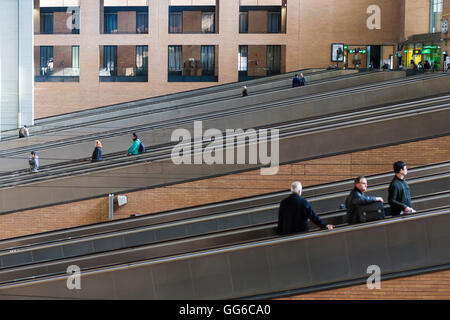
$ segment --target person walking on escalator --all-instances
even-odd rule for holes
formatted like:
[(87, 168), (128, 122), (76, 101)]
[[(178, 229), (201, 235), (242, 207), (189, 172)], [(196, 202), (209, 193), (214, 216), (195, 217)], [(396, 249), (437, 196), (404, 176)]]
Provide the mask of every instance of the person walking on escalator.
[(347, 216), (347, 220), (349, 224), (360, 223), (359, 217), (357, 213), (358, 206), (360, 206), (377, 202), (377, 201), (384, 202), (383, 198), (379, 197), (369, 196), (365, 196), (364, 193), (367, 189), (367, 179), (362, 176), (358, 176), (354, 181), (354, 188), (346, 199)]
[(27, 136), (29, 136), (29, 132), (27, 127), (25, 124), (21, 129), (20, 127), (19, 134), (19, 138), (29, 137)]
[(248, 91), (247, 86), (243, 86), (242, 95), (243, 97), (248, 96)]
[(30, 156), (28, 161), (29, 163), (30, 168), (30, 172), (34, 173), (38, 172), (39, 168), (39, 162), (38, 157), (34, 151), (31, 151)]
[(132, 138), (133, 142), (131, 146), (128, 150), (128, 155), (136, 155), (140, 153), (139, 151), (141, 143), (136, 133), (132, 133)]
[(293, 88), (298, 87), (301, 85), (301, 81), (298, 75), (299, 74), (295, 74), (295, 75), (292, 81), (292, 86)]
[(96, 140), (95, 143), (95, 148), (92, 155), (92, 159), (91, 162), (95, 162), (102, 161), (102, 145), (100, 141), (98, 140)]
[(407, 175), (407, 167), (404, 161), (398, 161), (394, 163), (393, 167), (395, 175), (393, 179), (390, 184), (388, 191), (388, 199), (391, 210), (391, 214), (393, 217), (406, 214), (415, 213), (416, 211), (412, 208), (412, 204), (411, 200), (410, 191), (408, 184), (405, 180), (405, 176)]
[(306, 80), (303, 74), (304, 73), (300, 73), (300, 78), (299, 76), (300, 82), (300, 86), (305, 86), (306, 84)]
[(278, 234), (283, 235), (309, 231), (308, 220), (309, 219), (315, 224), (322, 229), (333, 230), (334, 226), (330, 224), (326, 224), (313, 210), (309, 202), (305, 199), (301, 197), (302, 191), (302, 186), (300, 182), (296, 181), (291, 184), (291, 195), (281, 201), (279, 209), (278, 226)]

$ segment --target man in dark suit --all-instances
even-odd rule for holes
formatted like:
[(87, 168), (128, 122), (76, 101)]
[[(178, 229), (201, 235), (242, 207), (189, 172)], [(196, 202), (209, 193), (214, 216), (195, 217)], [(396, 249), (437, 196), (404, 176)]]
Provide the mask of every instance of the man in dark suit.
[(390, 205), (391, 211), (391, 216), (396, 216), (406, 214), (414, 213), (416, 212), (412, 207), (410, 192), (409, 186), (404, 177), (407, 175), (407, 167), (404, 161), (398, 161), (394, 163), (393, 167), (395, 175), (389, 187), (388, 192), (388, 200)]
[(309, 202), (305, 199), (301, 197), (302, 190), (302, 186), (300, 182), (293, 182), (291, 186), (291, 195), (281, 201), (279, 210), (278, 233), (282, 235), (301, 232), (309, 231), (308, 224), (308, 218), (315, 224), (322, 229), (332, 230), (334, 226), (330, 224), (325, 224), (319, 216), (313, 211)]
[(295, 74), (295, 75), (292, 81), (292, 87), (297, 87), (301, 86), (301, 80), (298, 76), (298, 74)]
[(384, 201), (382, 197), (366, 196), (365, 197), (364, 193), (367, 189), (367, 179), (362, 176), (358, 176), (354, 181), (354, 188), (346, 199), (347, 219), (349, 224), (360, 223), (359, 217), (356, 213), (359, 206), (377, 202), (382, 202)]

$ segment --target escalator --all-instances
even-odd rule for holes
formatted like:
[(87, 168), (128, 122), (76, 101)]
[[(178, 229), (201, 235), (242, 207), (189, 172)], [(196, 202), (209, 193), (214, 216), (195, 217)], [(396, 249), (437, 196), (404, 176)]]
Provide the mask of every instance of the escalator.
[[(166, 258), (171, 261), (173, 255), (184, 255), (201, 250), (208, 250), (238, 243), (276, 239), (275, 229), (277, 204), (272, 207), (265, 202), (265, 198), (273, 198), (273, 195), (264, 195), (246, 201), (256, 206), (247, 209), (212, 215), (212, 216), (180, 220), (147, 228), (139, 235), (139, 228), (133, 228), (120, 233), (112, 232), (108, 235), (104, 233), (77, 239), (37, 245), (36, 241), (46, 241), (45, 237), (35, 238), (35, 244), (20, 248), (9, 249), (9, 253), (1, 254), (0, 282), (3, 288), (13, 287), (25, 279), (44, 277), (60, 277), (71, 263), (81, 267), (84, 273), (102, 267), (111, 270), (126, 262), (131, 265), (144, 258), (157, 260)], [(448, 172), (410, 180), (414, 206), (421, 212), (426, 212), (433, 208), (447, 212), (450, 200)], [(347, 193), (338, 192), (310, 198), (313, 208), (320, 208), (322, 218), (328, 223), (343, 225), (345, 212), (341, 210), (335, 210), (335, 198), (340, 198), (341, 202)], [(79, 256), (63, 257), (56, 253), (65, 251), (74, 253), (78, 250)], [(387, 190), (387, 185), (378, 185), (368, 194), (375, 193), (380, 194), (380, 189)], [(85, 249), (96, 247), (105, 249), (109, 247), (109, 251), (101, 253), (102, 250), (94, 252)], [(384, 178), (383, 174), (371, 178), (372, 182)], [(45, 255), (48, 259), (52, 253), (54, 257), (47, 262), (42, 262)], [(431, 166), (429, 173), (434, 171), (440, 166)], [(330, 184), (330, 190), (336, 189), (336, 184)], [(369, 224), (382, 224), (388, 220)], [(25, 258), (24, 254), (28, 254), (28, 266)], [(15, 256), (16, 266), (11, 265)], [(425, 173), (424, 168), (415, 171)], [(125, 247), (120, 247), (119, 243), (126, 243)], [(256, 203), (265, 203), (257, 208)], [(408, 219), (417, 215), (400, 218)], [(32, 262), (33, 258), (42, 260)], [(147, 238), (146, 242), (142, 242), (142, 238)], [(329, 186), (321, 186), (322, 190)], [(9, 260), (4, 258), (10, 256)], [(165, 234), (160, 231), (165, 230)]]

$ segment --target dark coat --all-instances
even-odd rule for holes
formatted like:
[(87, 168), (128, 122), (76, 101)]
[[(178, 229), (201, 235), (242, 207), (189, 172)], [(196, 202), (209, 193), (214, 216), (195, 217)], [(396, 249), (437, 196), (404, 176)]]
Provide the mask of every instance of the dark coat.
[(298, 79), (300, 79), (300, 86), (305, 86), (306, 82), (306, 79), (303, 77)]
[(299, 77), (297, 76), (298, 77), (294, 77), (292, 83), (292, 87), (297, 87), (301, 86), (301, 81)]
[(358, 223), (360, 223), (358, 215), (356, 213), (357, 207), (363, 205), (372, 203), (376, 202), (376, 197), (370, 196), (369, 197), (365, 196), (364, 195), (360, 190), (355, 187), (351, 192), (349, 196), (346, 199), (347, 216), (347, 220), (349, 224)]
[(322, 220), (312, 209), (310, 203), (305, 199), (294, 193), (293, 192), (290, 196), (282, 200), (280, 204), (279, 210), (278, 229), (278, 233), (282, 235), (308, 231), (308, 218), (316, 225), (323, 229), (326, 228), (326, 224)]
[(396, 175), (391, 182), (388, 191), (388, 199), (391, 210), (391, 215), (396, 216), (407, 207), (412, 207), (410, 192), (409, 186), (405, 180), (399, 179)]
[(92, 155), (92, 162), (100, 161), (103, 160), (102, 157), (102, 148), (98, 147), (95, 147), (95, 148)]

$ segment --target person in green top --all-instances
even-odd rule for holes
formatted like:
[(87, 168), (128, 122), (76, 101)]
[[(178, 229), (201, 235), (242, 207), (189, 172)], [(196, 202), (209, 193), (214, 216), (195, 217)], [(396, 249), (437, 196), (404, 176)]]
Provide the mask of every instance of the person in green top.
[(138, 138), (136, 133), (132, 133), (133, 144), (131, 146), (128, 150), (128, 155), (135, 155), (139, 154), (139, 152), (140, 140)]

